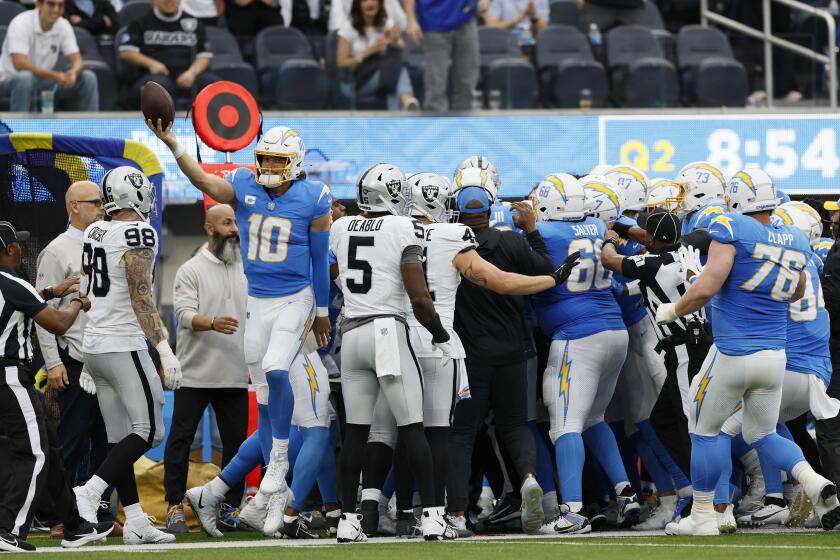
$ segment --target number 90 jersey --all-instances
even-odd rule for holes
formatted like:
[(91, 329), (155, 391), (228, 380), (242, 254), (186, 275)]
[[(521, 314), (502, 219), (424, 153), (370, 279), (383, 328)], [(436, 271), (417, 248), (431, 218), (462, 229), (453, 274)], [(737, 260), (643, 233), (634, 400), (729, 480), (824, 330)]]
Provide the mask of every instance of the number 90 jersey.
[[(88, 319), (84, 335), (83, 350), (88, 353), (126, 352), (146, 349), (146, 340), (133, 309), (126, 277), (126, 267), (123, 256), (126, 252), (135, 249), (151, 249), (153, 263), (158, 251), (158, 240), (156, 232), (151, 225), (143, 221), (98, 221), (88, 227), (83, 234), (82, 277), (79, 290), (91, 299), (91, 308), (86, 315)], [(152, 278), (148, 278), (150, 288)]]
[(801, 271), (805, 268), (810, 248), (803, 232), (785, 225), (762, 224), (751, 217), (735, 213), (728, 213), (714, 217), (709, 226), (708, 234), (716, 242), (733, 245), (736, 250), (733, 265), (728, 277), (712, 302), (712, 321), (715, 344), (723, 354), (734, 356), (748, 355), (763, 350), (785, 349), (787, 335), (788, 303), (797, 288)]
[(544, 240), (554, 265), (559, 266), (568, 255), (580, 250), (580, 261), (566, 282), (552, 289), (532, 296), (540, 327), (545, 334), (556, 340), (574, 340), (608, 330), (624, 330), (625, 326), (620, 309), (611, 290), (612, 273), (603, 267), (600, 256), (605, 228), (604, 222), (592, 216), (579, 221), (539, 221), (537, 227)]
[(408, 217), (387, 215), (378, 218), (342, 217), (333, 224), (330, 231), (330, 249), (336, 258), (339, 269), (339, 280), (344, 297), (345, 315), (348, 319), (381, 315), (395, 316), (404, 319), (406, 315), (404, 301), (406, 295), (401, 272), (401, 263), (404, 250), (411, 246), (422, 247), (424, 232), (421, 223)]

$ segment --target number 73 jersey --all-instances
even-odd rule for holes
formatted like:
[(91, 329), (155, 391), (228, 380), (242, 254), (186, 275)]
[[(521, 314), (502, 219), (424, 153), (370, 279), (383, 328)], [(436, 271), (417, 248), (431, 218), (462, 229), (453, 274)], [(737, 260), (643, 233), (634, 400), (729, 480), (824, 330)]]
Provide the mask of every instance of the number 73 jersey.
[[(158, 240), (156, 232), (151, 225), (143, 221), (99, 221), (89, 226), (83, 234), (82, 273), (80, 291), (91, 299), (91, 308), (87, 314), (88, 320), (84, 336), (83, 348), (87, 353), (121, 352), (146, 349), (145, 336), (137, 320), (133, 309), (126, 276), (126, 265), (122, 258), (126, 252), (135, 249), (151, 249), (153, 263), (158, 251)], [(150, 289), (152, 284), (149, 277)]]
[(424, 229), (419, 222), (407, 217), (389, 215), (375, 218), (342, 217), (332, 225), (330, 233), (330, 248), (336, 259), (339, 270), (339, 281), (344, 297), (345, 315), (347, 319), (381, 315), (394, 316), (404, 319), (406, 315), (404, 303), (405, 290), (401, 272), (402, 254), (408, 246), (423, 246)]
[(789, 302), (796, 289), (811, 250), (803, 232), (785, 225), (763, 224), (751, 217), (733, 213), (713, 217), (708, 229), (709, 235), (714, 241), (734, 246), (736, 250), (733, 265), (728, 277), (712, 302), (712, 321), (715, 344), (722, 353), (732, 356), (746, 355), (763, 350), (784, 349), (786, 345)]

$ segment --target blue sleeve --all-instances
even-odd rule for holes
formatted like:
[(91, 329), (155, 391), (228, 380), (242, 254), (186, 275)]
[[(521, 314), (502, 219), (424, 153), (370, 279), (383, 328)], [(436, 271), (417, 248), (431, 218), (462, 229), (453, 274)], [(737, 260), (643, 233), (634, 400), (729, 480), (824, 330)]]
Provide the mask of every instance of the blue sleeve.
[(329, 250), (329, 261), (328, 261), (330, 266), (337, 264), (337, 258), (333, 252)]
[(310, 230), (309, 235), (310, 250), (312, 265), (312, 282), (316, 305), (321, 315), (325, 315), (330, 302), (329, 241), (329, 231), (314, 231)]
[(724, 214), (724, 210), (719, 206), (711, 206), (704, 209), (700, 210), (694, 224), (694, 229), (708, 229), (713, 219), (718, 216)]
[(330, 212), (332, 207), (332, 195), (328, 185), (321, 183), (316, 183), (315, 186), (321, 188), (316, 191), (318, 194), (314, 206), (312, 218), (313, 219), (319, 218)]
[(721, 214), (714, 217), (710, 222), (708, 228), (709, 236), (714, 240), (723, 243), (732, 243), (735, 241), (736, 237), (734, 233), (735, 222), (732, 217), (725, 214)]

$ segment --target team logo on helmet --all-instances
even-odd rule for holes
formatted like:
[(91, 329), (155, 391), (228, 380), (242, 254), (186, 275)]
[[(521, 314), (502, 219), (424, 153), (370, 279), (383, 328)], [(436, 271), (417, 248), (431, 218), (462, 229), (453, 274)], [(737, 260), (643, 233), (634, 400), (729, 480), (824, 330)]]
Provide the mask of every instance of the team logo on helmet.
[(127, 181), (135, 188), (138, 189), (142, 188), (144, 185), (144, 178), (142, 174), (136, 173), (130, 173), (125, 176)]
[(402, 182), (397, 179), (386, 181), (385, 185), (387, 189), (389, 195), (393, 198), (397, 197), (402, 191)]
[(437, 199), (439, 195), (439, 187), (436, 185), (424, 185), (421, 190), (423, 198), (429, 203), (434, 203)]

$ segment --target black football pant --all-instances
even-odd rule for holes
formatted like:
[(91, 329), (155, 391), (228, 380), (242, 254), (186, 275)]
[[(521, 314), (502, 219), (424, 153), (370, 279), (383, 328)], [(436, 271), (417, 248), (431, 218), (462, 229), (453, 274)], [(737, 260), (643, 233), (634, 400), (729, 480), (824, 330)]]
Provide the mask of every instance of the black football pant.
[[(831, 419), (816, 421), (817, 442), (822, 466), (825, 472), (825, 476), (836, 484), (840, 484), (840, 416)], [(840, 398), (840, 363), (833, 366), (832, 378), (827, 391), (828, 395), (835, 398)]]

